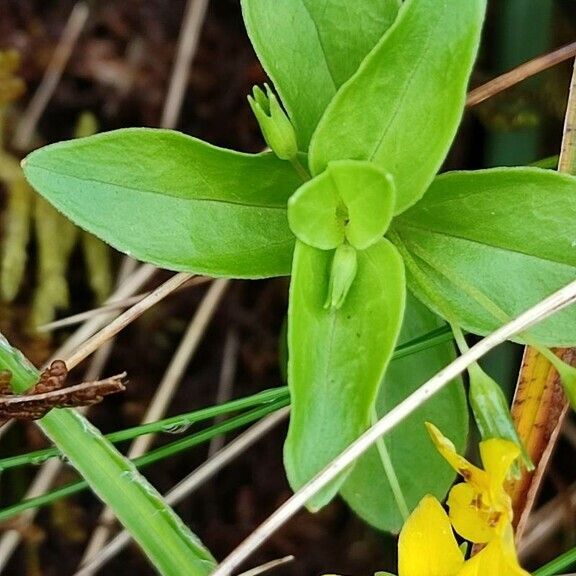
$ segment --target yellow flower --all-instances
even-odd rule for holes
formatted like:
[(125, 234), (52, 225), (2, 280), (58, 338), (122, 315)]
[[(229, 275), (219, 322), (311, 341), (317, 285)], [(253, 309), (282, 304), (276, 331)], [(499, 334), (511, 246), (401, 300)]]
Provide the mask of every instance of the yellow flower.
[[(520, 453), (518, 446), (508, 440), (490, 439), (480, 443), (480, 453), (484, 469), (474, 466), (456, 452), (454, 445), (431, 424), (426, 424), (437, 450), (466, 481), (453, 487), (448, 498), (450, 517), (435, 497), (428, 495), (424, 497), (406, 521), (400, 533), (398, 545), (398, 576), (530, 576), (518, 563), (514, 541), (511, 500), (503, 487), (510, 468)], [(454, 535), (453, 528), (464, 538), (472, 542), (486, 545), (480, 552), (467, 560)], [(393, 576), (386, 573), (378, 573), (374, 576)]]
[(478, 468), (456, 453), (454, 445), (432, 424), (427, 423), (427, 428), (438, 451), (463, 478), (466, 482), (458, 484), (452, 488), (447, 501), (450, 513), (450, 519), (455, 530), (464, 538), (475, 543), (487, 543), (496, 538), (503, 538), (511, 523), (513, 517), (511, 502), (504, 485), (511, 466), (520, 453), (518, 446), (510, 441), (493, 438), (480, 443), (480, 454), (484, 469)]
[(427, 495), (423, 498), (407, 520), (401, 531), (398, 544), (399, 564), (399, 576), (456, 576), (460, 574), (460, 570), (464, 564), (464, 557), (456, 542), (448, 516), (438, 501), (432, 496)]
[(398, 543), (399, 557), (399, 576), (531, 576), (517, 564), (512, 531), (510, 524), (505, 528), (500, 537), (492, 539), (483, 550), (465, 562), (463, 553), (456, 542), (448, 516), (438, 501), (432, 495), (424, 497), (403, 526)]
[(515, 549), (513, 532), (510, 524), (508, 524), (501, 537), (492, 539), (482, 550), (467, 561), (457, 576), (484, 576), (488, 575), (499, 576), (531, 576), (528, 572), (521, 568), (518, 562)]

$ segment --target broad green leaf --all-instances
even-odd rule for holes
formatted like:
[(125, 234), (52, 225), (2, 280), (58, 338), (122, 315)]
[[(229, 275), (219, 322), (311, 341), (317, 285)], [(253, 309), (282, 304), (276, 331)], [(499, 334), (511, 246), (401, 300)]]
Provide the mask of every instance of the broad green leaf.
[(364, 249), (381, 239), (389, 226), (392, 219), (395, 202), (394, 184), (391, 176), (378, 167), (368, 162), (350, 161), (343, 160), (330, 163), (326, 171), (304, 184), (293, 194), (288, 203), (288, 218), (290, 227), (298, 239), (313, 247), (326, 250), (336, 248), (346, 240), (357, 249)]
[(271, 154), (248, 155), (218, 148), (175, 131), (141, 129), (120, 130), (48, 146), (31, 153), (24, 161), (25, 176), (37, 190), (69, 218), (116, 248), (137, 258), (170, 269), (212, 275), (244, 278), (289, 275), (294, 239), (287, 222), (286, 201), (301, 183), (289, 163), (279, 160)]
[[(447, 173), (437, 178), (424, 198), (413, 208), (395, 220), (391, 236), (403, 254), (407, 266), (410, 289), (433, 310), (468, 330), (480, 334), (487, 334), (576, 278), (576, 178), (550, 171), (533, 168), (502, 168), (484, 171)], [(531, 329), (528, 335), (544, 346), (570, 346), (576, 344), (576, 307), (570, 307)]]
[(485, 8), (485, 0), (406, 0), (395, 23), (331, 102), (321, 120), (310, 144), (309, 163), (314, 176), (326, 169), (328, 162), (339, 159), (372, 160), (394, 176), (397, 195), (396, 213), (402, 212), (422, 196), (440, 167), (455, 135), (464, 107), (467, 82), (476, 55)]
[(246, 28), (259, 58), (276, 87), (291, 118), (298, 135), (300, 151), (306, 151), (313, 132), (326, 107), (338, 89), (356, 70), (363, 59), (383, 35), (395, 18), (400, 4), (399, 0), (363, 0), (359, 3), (343, 0), (242, 0), (241, 4)]
[[(384, 238), (366, 250), (358, 252), (358, 266), (357, 275), (340, 309), (325, 309), (332, 254), (296, 241), (290, 295), (288, 341), (289, 345), (289, 378), (292, 410), (289, 430), (284, 453), (285, 466), (290, 483), (295, 490), (309, 480), (353, 441), (368, 427), (376, 393), (395, 345), (403, 318), (405, 291), (403, 263), (393, 245)], [(316, 496), (309, 505), (318, 509), (333, 497), (344, 478), (342, 477)]]
[[(459, 453), (464, 448), (468, 426), (466, 401), (461, 380), (457, 379), (435, 396), (382, 439), (389, 455), (406, 504), (411, 511), (426, 494), (432, 494), (442, 500), (454, 478), (454, 473), (434, 447), (424, 425), (425, 420), (432, 422), (454, 440)], [(383, 531), (398, 532), (403, 523), (403, 518), (384, 470), (378, 449), (374, 447), (366, 455), (359, 459), (341, 490), (341, 494), (350, 506), (365, 520)], [(443, 344), (391, 362), (378, 395), (377, 413), (380, 418), (456, 357), (452, 343)], [(399, 343), (413, 340), (443, 325), (442, 321), (413, 297), (408, 297), (403, 326)]]

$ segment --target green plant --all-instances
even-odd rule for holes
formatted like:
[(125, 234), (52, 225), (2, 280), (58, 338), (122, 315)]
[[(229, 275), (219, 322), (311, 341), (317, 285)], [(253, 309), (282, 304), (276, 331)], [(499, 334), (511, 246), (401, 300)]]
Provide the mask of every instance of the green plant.
[[(367, 428), (374, 418), (390, 409), (455, 354), (449, 343), (438, 352), (387, 370), (396, 343), (415, 338), (448, 322), (453, 327), (485, 335), (574, 278), (576, 262), (573, 218), (576, 208), (576, 178), (536, 168), (507, 168), (436, 175), (452, 142), (463, 111), (468, 80), (477, 51), (486, 4), (484, 0), (406, 0), (366, 0), (362, 2), (242, 0), (243, 13), (252, 42), (281, 99), (270, 90), (255, 89), (250, 102), (272, 152), (250, 155), (218, 148), (174, 131), (127, 129), (46, 147), (30, 154), (23, 165), (27, 179), (42, 195), (78, 224), (124, 252), (169, 269), (236, 278), (261, 278), (291, 274), (288, 339), (291, 422), (285, 449), (285, 467), (293, 488), (299, 488)], [(467, 430), (467, 412), (461, 383), (456, 382), (400, 426), (309, 504), (318, 509), (339, 491), (360, 514), (379, 527), (395, 531), (425, 493), (444, 494), (454, 476), (434, 450), (421, 425), (423, 418), (434, 422), (462, 447)], [(523, 335), (522, 340), (544, 346), (576, 344), (576, 310), (566, 310)], [(509, 422), (505, 407), (496, 399), (483, 421)], [(412, 478), (420, 462), (427, 461), (427, 474)]]

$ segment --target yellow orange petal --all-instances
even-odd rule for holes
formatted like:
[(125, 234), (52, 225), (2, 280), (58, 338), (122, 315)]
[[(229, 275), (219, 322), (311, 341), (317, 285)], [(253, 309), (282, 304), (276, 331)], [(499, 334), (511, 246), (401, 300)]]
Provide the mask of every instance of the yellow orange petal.
[(480, 454), (484, 468), (490, 478), (491, 489), (495, 492), (503, 490), (503, 486), (511, 467), (514, 462), (520, 455), (520, 448), (512, 442), (507, 440), (496, 438), (491, 438), (480, 443)]
[(515, 552), (513, 552), (513, 558), (511, 559), (501, 539), (494, 539), (481, 551), (465, 563), (462, 569), (458, 572), (457, 576), (531, 576), (528, 572), (522, 569), (518, 563)]
[(489, 478), (485, 471), (473, 465), (457, 453), (454, 444), (439, 431), (433, 424), (426, 422), (426, 426), (433, 442), (436, 448), (439, 452), (454, 469), (467, 481), (480, 487), (488, 489), (489, 485)]
[(407, 520), (401, 531), (398, 544), (399, 558), (399, 576), (456, 576), (464, 562), (463, 554), (459, 548), (453, 533), (448, 516), (436, 498), (432, 496), (425, 496)]
[(457, 533), (465, 539), (475, 543), (485, 543), (490, 541), (495, 535), (495, 523), (499, 518), (495, 516), (493, 511), (487, 507), (483, 499), (483, 494), (475, 489), (470, 485), (466, 483), (460, 483), (453, 487), (450, 492), (447, 503), (449, 508), (449, 515), (453, 526)]

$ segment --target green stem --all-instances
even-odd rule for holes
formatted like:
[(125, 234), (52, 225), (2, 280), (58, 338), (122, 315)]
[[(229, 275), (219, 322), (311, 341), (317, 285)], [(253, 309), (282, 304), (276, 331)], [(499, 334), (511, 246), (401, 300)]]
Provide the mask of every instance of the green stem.
[[(229, 402), (223, 405), (219, 405), (172, 417), (131, 428), (111, 433), (105, 436), (108, 441), (115, 443), (126, 441), (147, 434), (163, 432), (172, 433), (184, 433), (187, 427), (205, 420), (229, 414), (235, 411), (243, 410), (264, 404), (271, 405), (276, 402), (285, 401), (289, 395), (287, 387), (281, 387)], [(20, 466), (32, 464), (40, 464), (51, 458), (60, 456), (60, 451), (56, 448), (45, 449), (0, 459), (0, 470), (3, 471)]]
[[(380, 437), (376, 442), (376, 446), (387, 478), (390, 485), (395, 502), (402, 516), (404, 522), (408, 519), (410, 512), (396, 473), (388, 450), (385, 443), (384, 437)], [(372, 415), (372, 425), (378, 421), (378, 416), (373, 408)]]
[(292, 165), (297, 173), (302, 179), (305, 182), (310, 181), (311, 177), (308, 171), (301, 162), (297, 155), (290, 160)]

